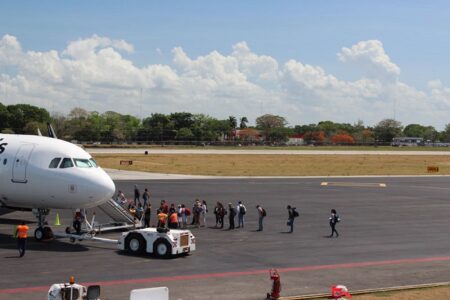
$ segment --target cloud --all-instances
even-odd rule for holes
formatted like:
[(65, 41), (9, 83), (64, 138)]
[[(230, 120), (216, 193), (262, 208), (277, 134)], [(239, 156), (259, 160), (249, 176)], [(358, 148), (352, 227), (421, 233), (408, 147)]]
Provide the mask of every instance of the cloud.
[(8, 104), (25, 102), (65, 113), (76, 105), (91, 110), (103, 111), (112, 110), (144, 117), (154, 112), (168, 113), (178, 111), (208, 114), (220, 118), (226, 118), (230, 115), (248, 117), (251, 121), (261, 114), (272, 113), (286, 117), (292, 125), (328, 120), (351, 123), (361, 119), (371, 126), (384, 118), (395, 116), (405, 124), (410, 123), (430, 124), (442, 128), (447, 121), (447, 116), (450, 109), (450, 90), (440, 80), (431, 80), (425, 92), (401, 82), (400, 77), (400, 68), (390, 60), (380, 41), (373, 40), (363, 41), (342, 50), (338, 55), (339, 60), (366, 71), (366, 76), (354, 81), (348, 81), (329, 73), (321, 66), (316, 66), (294, 59), (281, 63), (271, 56), (255, 53), (244, 40), (232, 46), (228, 54), (213, 51), (197, 57), (190, 57), (181, 46), (172, 50), (172, 64), (155, 64), (139, 67), (131, 60), (125, 57), (134, 52), (134, 46), (125, 41), (96, 36), (70, 42), (63, 51), (25, 51), (16, 37), (7, 34), (0, 39), (0, 102)]
[(389, 56), (385, 53), (382, 42), (378, 40), (369, 40), (367, 41), (361, 41), (350, 48), (343, 47), (340, 53), (337, 54), (338, 58), (343, 62), (350, 62), (365, 70), (368, 76), (380, 79), (388, 79), (397, 78), (400, 74), (400, 68), (390, 60)]

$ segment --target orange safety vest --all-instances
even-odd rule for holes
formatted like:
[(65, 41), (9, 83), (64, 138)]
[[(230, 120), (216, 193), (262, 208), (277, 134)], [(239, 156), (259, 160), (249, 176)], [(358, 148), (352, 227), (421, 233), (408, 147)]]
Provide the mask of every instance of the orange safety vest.
[(17, 234), (18, 238), (27, 238), (27, 232), (29, 229), (30, 228), (26, 225), (18, 225), (17, 228)]
[(177, 213), (172, 213), (170, 216), (170, 223), (178, 223), (178, 218)]
[(167, 214), (161, 212), (161, 213), (158, 214), (159, 221), (163, 223), (165, 223), (167, 216)]

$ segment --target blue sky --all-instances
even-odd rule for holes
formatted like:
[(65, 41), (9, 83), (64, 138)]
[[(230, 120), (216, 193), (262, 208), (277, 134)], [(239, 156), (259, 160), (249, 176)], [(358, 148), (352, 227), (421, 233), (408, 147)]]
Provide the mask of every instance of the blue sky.
[[(23, 52), (31, 51), (45, 53), (54, 49), (63, 58), (63, 52), (71, 42), (89, 38), (94, 35), (115, 40), (123, 40), (133, 46), (134, 51), (119, 52), (124, 59), (141, 69), (151, 65), (168, 65), (180, 75), (180, 71), (173, 63), (174, 55), (171, 50), (180, 46), (190, 59), (195, 60), (200, 56), (207, 56), (216, 51), (225, 57), (231, 55), (233, 45), (244, 41), (254, 54), (269, 56), (275, 60), (280, 67), (290, 60), (318, 67), (342, 81), (354, 82), (367, 77), (367, 70), (356, 64), (344, 63), (336, 57), (343, 47), (350, 48), (362, 41), (376, 40), (382, 42), (382, 48), (392, 62), (402, 70), (395, 79), (410, 87), (431, 95), (428, 91), (429, 81), (438, 80), (445, 97), (447, 93), (446, 86), (450, 86), (450, 76), (446, 57), (450, 51), (450, 2), (444, 1), (257, 1), (49, 1), (4, 1), (0, 3), (0, 37), (7, 35), (15, 37), (20, 44)], [(0, 73), (11, 73), (17, 66), (5, 66), (10, 64), (0, 62)], [(319, 113), (314, 117), (309, 117), (308, 121), (319, 121), (332, 115)], [(441, 127), (449, 121), (440, 120), (429, 122)], [(448, 109), (450, 101), (445, 98), (445, 103), (436, 107)], [(226, 112), (198, 111), (220, 116)], [(0, 98), (4, 102), (12, 101), (12, 87), (7, 100)], [(425, 122), (428, 117), (422, 116), (419, 121)], [(95, 108), (101, 110), (103, 106), (99, 103)], [(163, 110), (174, 110), (176, 105)], [(306, 118), (300, 116), (299, 122)]]

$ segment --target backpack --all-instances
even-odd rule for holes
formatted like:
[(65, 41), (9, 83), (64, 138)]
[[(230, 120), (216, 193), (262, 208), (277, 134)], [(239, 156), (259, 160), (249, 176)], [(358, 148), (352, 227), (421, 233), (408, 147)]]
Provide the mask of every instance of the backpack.
[(265, 217), (267, 216), (266, 211), (263, 207), (262, 209), (262, 216)]
[(299, 217), (299, 214), (294, 208), (293, 213), (294, 218), (297, 217)]
[(341, 221), (340, 217), (338, 216), (340, 215), (336, 215), (335, 218), (335, 222), (337, 223)]
[(191, 214), (191, 212), (189, 208), (185, 208), (185, 214), (186, 216), (190, 216)]
[(245, 207), (242, 205), (239, 207), (239, 212), (241, 215), (245, 215), (246, 211)]

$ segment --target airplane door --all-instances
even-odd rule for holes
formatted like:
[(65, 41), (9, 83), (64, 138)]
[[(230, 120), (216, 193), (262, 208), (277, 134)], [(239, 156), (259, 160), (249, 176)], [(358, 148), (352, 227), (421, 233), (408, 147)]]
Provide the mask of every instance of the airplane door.
[(21, 145), (17, 153), (13, 164), (12, 175), (12, 182), (21, 183), (27, 183), (27, 168), (29, 160), (31, 156), (31, 154), (34, 148), (34, 144), (23, 144), (25, 145)]

